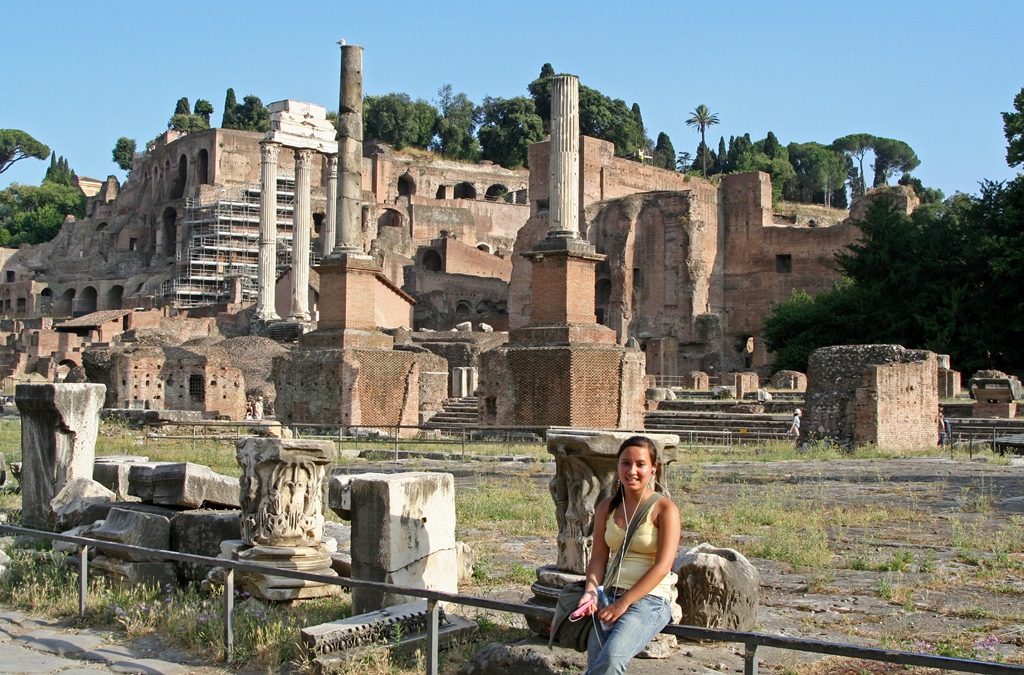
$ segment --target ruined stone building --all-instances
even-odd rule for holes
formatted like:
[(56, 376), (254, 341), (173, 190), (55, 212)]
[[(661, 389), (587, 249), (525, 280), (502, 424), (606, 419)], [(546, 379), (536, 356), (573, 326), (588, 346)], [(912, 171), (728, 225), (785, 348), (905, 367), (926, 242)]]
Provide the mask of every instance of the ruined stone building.
[[(597, 322), (614, 330), (620, 345), (635, 337), (646, 353), (647, 373), (678, 377), (697, 369), (715, 375), (735, 370), (764, 369), (771, 362), (760, 333), (771, 303), (787, 299), (795, 288), (817, 294), (837, 279), (833, 255), (858, 237), (851, 221), (822, 225), (773, 215), (769, 175), (756, 173), (725, 176), (715, 183), (615, 157), (611, 143), (584, 137), (580, 144), (580, 230), (606, 260), (598, 263), (595, 287), (575, 289), (596, 296)], [(5, 318), (18, 320), (0, 327), (20, 354), (5, 372), (29, 369), (30, 351), (52, 376), (52, 364), (78, 365), (75, 350), (104, 339), (58, 329), (59, 319), (106, 311), (164, 307), (163, 318), (176, 312), (215, 319), (225, 337), (246, 333), (249, 323), (244, 314), (256, 299), (262, 133), (212, 129), (184, 135), (169, 130), (136, 157), (130, 177), (121, 185), (114, 177), (90, 183), (85, 218), (67, 221), (54, 241), (1, 254), (0, 297)], [(362, 147), (362, 245), (380, 268), (375, 296), (379, 326), (446, 331), (461, 322), (488, 323), (500, 332), (523, 327), (529, 318), (531, 262), (522, 256), (544, 235), (549, 194), (547, 171), (510, 170), (485, 162), (469, 164), (445, 160), (426, 153), (402, 153), (372, 141)], [(294, 232), (295, 166), (291, 152), (281, 152), (277, 165), (277, 313), (287, 317)], [(326, 249), (320, 237), (327, 218), (329, 155), (315, 154), (311, 179), (310, 263), (316, 265)], [(548, 142), (531, 145), (529, 165), (547, 167)], [(310, 274), (308, 296), (314, 322), (319, 299), (318, 277)], [(96, 331), (100, 317), (85, 319)]]

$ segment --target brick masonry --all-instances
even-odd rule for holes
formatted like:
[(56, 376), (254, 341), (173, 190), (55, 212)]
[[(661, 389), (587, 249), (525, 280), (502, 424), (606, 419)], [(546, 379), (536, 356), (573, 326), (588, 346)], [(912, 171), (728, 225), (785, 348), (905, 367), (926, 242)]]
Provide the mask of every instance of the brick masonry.
[(808, 382), (803, 429), (804, 436), (830, 438), (842, 444), (861, 445), (874, 443), (886, 448), (900, 449), (935, 445), (937, 441), (938, 394), (937, 377), (937, 357), (932, 351), (908, 350), (898, 345), (853, 345), (829, 347), (815, 350), (810, 357), (807, 376)]

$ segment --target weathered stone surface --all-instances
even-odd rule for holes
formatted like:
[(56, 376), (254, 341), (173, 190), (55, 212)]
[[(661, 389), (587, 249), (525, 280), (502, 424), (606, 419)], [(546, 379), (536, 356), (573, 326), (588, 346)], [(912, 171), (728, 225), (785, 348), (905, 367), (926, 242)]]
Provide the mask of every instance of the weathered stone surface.
[(806, 391), (807, 385), (807, 376), (797, 371), (789, 370), (780, 370), (773, 375), (771, 381), (771, 385), (773, 389), (782, 390), (792, 390), (800, 392)]
[(347, 520), (351, 520), (351, 485), (354, 475), (345, 475), (343, 476), (331, 476), (329, 480), (328, 499), (328, 505), (331, 510), (341, 518)]
[[(75, 536), (91, 538), (93, 530), (97, 527), (101, 526), (103, 521), (98, 521), (74, 527), (62, 533), (71, 536)], [(80, 549), (79, 545), (55, 540), (51, 543), (54, 551), (62, 552), (71, 555), (77, 555)], [(90, 555), (94, 554), (94, 550), (90, 550)]]
[[(212, 557), (220, 555), (222, 541), (240, 539), (240, 511), (186, 511), (173, 517), (170, 522), (170, 549), (179, 552)], [(210, 570), (210, 566), (184, 562), (174, 562), (182, 579), (201, 581)]]
[[(159, 515), (115, 508), (110, 510), (102, 526), (95, 528), (92, 533), (94, 538), (121, 544), (157, 549), (168, 550), (170, 546), (170, 520)], [(131, 561), (145, 561), (151, 558), (137, 554), (103, 550), (105, 554), (111, 557)]]
[[(352, 578), (386, 582), (408, 586), (458, 592), (457, 554), (455, 544), (454, 478), (451, 474), (413, 472), (400, 474), (365, 474), (355, 477), (352, 483)], [(377, 610), (389, 605), (405, 601), (404, 596), (395, 596), (365, 589), (353, 589), (353, 608), (356, 613)]]
[(705, 542), (690, 549), (676, 559), (672, 569), (678, 576), (678, 602), (683, 612), (681, 623), (697, 626), (745, 631), (752, 630), (756, 622), (760, 588), (760, 577), (757, 571), (743, 555), (732, 549), (716, 548)]
[(179, 514), (180, 510), (167, 507), (139, 502), (95, 502), (87, 505), (83, 511), (80, 520), (82, 524), (94, 523), (105, 519), (110, 511), (115, 508), (132, 511), (161, 515), (169, 520)]
[(51, 507), (55, 515), (58, 527), (62, 530), (80, 525), (83, 514), (92, 503), (111, 503), (115, 501), (116, 495), (97, 481), (87, 478), (77, 478), (67, 483), (64, 487), (54, 498), (51, 502)]
[(104, 575), (116, 583), (126, 583), (130, 585), (146, 585), (163, 587), (177, 584), (177, 574), (173, 564), (160, 562), (133, 562), (101, 555), (90, 561), (90, 571)]
[(96, 458), (93, 470), (93, 479), (115, 493), (117, 500), (124, 500), (128, 495), (130, 465), (149, 462), (148, 457), (142, 456), (116, 455)]
[(518, 675), (562, 675), (567, 672), (583, 672), (586, 668), (587, 654), (560, 647), (548, 648), (546, 640), (533, 638), (512, 643), (493, 643), (480, 650), (459, 668), (458, 675), (490, 675), (498, 673), (514, 673)]
[(52, 530), (57, 523), (50, 503), (67, 483), (77, 478), (91, 478), (99, 423), (99, 414), (105, 395), (105, 386), (92, 384), (23, 384), (16, 387), (15, 401), (22, 416), (22, 469), (20, 478), (22, 493), (22, 524), (31, 528)]
[(206, 466), (190, 463), (151, 463), (133, 465), (129, 472), (129, 494), (140, 497), (143, 501), (159, 505), (198, 508), (205, 506), (239, 507), (239, 479), (218, 474)]

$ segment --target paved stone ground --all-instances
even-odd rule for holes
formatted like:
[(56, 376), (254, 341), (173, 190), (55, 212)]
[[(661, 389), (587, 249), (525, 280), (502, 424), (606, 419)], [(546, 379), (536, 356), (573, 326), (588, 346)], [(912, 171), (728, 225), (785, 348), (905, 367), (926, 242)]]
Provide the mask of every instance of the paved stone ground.
[(89, 628), (77, 629), (69, 621), (33, 618), (21, 612), (0, 607), (0, 672), (11, 674), (96, 675), (106, 673), (154, 675), (222, 675), (231, 671), (190, 661), (183, 655), (163, 649), (162, 640), (154, 636), (148, 636), (124, 643), (111, 631)]

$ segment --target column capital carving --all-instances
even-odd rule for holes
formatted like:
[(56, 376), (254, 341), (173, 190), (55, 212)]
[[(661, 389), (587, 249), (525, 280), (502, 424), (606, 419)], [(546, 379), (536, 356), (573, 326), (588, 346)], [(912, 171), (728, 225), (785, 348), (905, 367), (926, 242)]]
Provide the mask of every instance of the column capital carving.
[(337, 154), (326, 154), (327, 160), (327, 165), (329, 176), (335, 179), (337, 176), (339, 161)]
[(302, 167), (307, 169), (317, 151), (307, 148), (298, 148), (294, 150), (294, 156), (296, 164), (297, 169), (301, 163)]
[(277, 162), (281, 148), (281, 144), (275, 142), (265, 141), (260, 142), (261, 154), (261, 161)]

